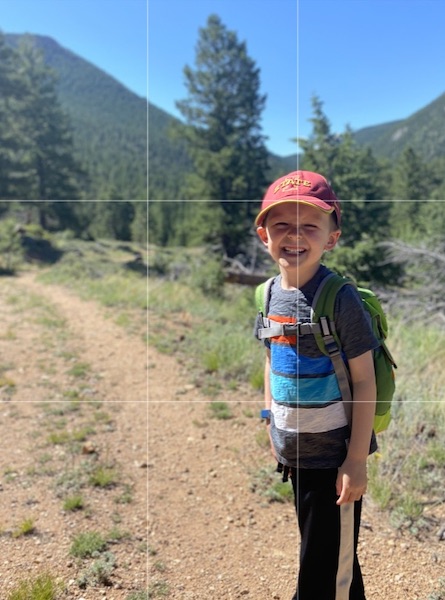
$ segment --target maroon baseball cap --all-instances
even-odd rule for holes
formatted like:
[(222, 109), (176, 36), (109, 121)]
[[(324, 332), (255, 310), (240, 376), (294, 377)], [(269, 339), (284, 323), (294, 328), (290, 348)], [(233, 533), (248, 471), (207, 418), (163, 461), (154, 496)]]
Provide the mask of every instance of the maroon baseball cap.
[(268, 211), (273, 207), (277, 205), (292, 202), (301, 203), (314, 206), (329, 214), (334, 213), (337, 221), (337, 225), (340, 226), (341, 218), (340, 203), (332, 189), (325, 178), (321, 175), (313, 172), (299, 170), (290, 173), (276, 180), (268, 189), (264, 197), (260, 211), (255, 220), (255, 226), (261, 226)]

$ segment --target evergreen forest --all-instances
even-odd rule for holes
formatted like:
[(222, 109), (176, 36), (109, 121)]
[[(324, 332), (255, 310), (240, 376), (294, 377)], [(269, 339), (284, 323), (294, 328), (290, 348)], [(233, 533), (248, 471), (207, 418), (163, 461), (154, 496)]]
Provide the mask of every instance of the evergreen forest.
[(105, 238), (129, 241), (145, 242), (147, 237), (147, 101), (133, 94), (118, 82), (86, 61), (59, 46), (54, 40), (40, 36), (0, 35), (0, 212), (3, 247), (13, 243), (15, 231), (32, 226), (43, 232), (69, 231), (71, 235), (85, 239)]

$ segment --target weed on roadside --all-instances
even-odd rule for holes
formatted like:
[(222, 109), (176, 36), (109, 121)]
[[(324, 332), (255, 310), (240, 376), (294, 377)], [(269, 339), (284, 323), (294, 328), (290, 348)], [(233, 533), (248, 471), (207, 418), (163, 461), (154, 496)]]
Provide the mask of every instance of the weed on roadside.
[(445, 600), (445, 578), (440, 578), (438, 582), (439, 586), (439, 589), (438, 589), (433, 593), (429, 595), (427, 600)]
[(77, 580), (77, 584), (82, 590), (90, 586), (112, 586), (111, 576), (116, 564), (115, 556), (110, 552), (104, 552), (98, 560), (91, 564), (88, 568), (83, 571)]
[(149, 591), (138, 591), (132, 593), (128, 596), (127, 596), (125, 600), (147, 600), (152, 597), (155, 597), (149, 595)]
[(279, 503), (293, 502), (294, 496), (292, 486), (290, 482), (283, 483), (281, 480), (281, 475), (277, 474), (273, 467), (268, 467), (266, 468), (262, 468), (255, 472), (253, 475), (250, 488), (252, 492), (258, 493), (270, 502), (281, 502)]
[(105, 425), (109, 425), (113, 422), (113, 418), (107, 412), (103, 411), (96, 411), (93, 415), (95, 422)]
[(73, 511), (80, 510), (84, 508), (84, 501), (81, 495), (74, 495), (66, 498), (63, 505), (63, 510), (68, 511)]
[(81, 410), (80, 396), (80, 392), (76, 390), (63, 390), (63, 396), (67, 398), (67, 401), (54, 403), (45, 403), (41, 405), (46, 415), (51, 416), (62, 416), (71, 414), (77, 412)]
[(80, 489), (86, 484), (85, 468), (79, 467), (61, 473), (57, 478), (55, 482), (56, 495), (59, 497), (66, 497), (68, 494), (73, 495), (78, 494)]
[(47, 439), (49, 444), (54, 445), (61, 445), (66, 444), (71, 441), (71, 437), (68, 431), (63, 431), (61, 432), (53, 432), (48, 435)]
[(221, 420), (225, 420), (233, 418), (231, 410), (229, 406), (226, 402), (218, 401), (212, 401), (208, 406), (210, 413), (212, 417)]
[(118, 480), (118, 476), (116, 470), (103, 465), (98, 465), (93, 471), (90, 475), (89, 479), (89, 483), (95, 487), (106, 488), (112, 487), (117, 484)]
[(258, 446), (263, 449), (268, 449), (270, 446), (270, 440), (268, 432), (266, 428), (264, 427), (255, 434), (255, 440)]
[(122, 493), (114, 499), (115, 503), (118, 504), (129, 504), (134, 501), (133, 500), (133, 488), (132, 486), (128, 484), (124, 484), (124, 489)]
[(21, 522), (19, 526), (12, 532), (12, 538), (16, 538), (34, 533), (35, 529), (34, 521), (32, 518), (28, 518)]
[(79, 534), (74, 538), (70, 549), (70, 554), (75, 557), (82, 558), (92, 557), (95, 553), (99, 553), (105, 550), (107, 542), (100, 533), (93, 531), (88, 531)]
[(8, 396), (10, 396), (15, 392), (16, 388), (16, 383), (10, 378), (3, 375), (1, 376), (0, 377), (0, 386), (2, 393)]
[(88, 363), (84, 362), (77, 362), (68, 370), (68, 374), (76, 378), (85, 378), (89, 373), (91, 369), (90, 365)]
[(165, 597), (169, 595), (169, 589), (168, 584), (164, 581), (156, 581), (151, 584), (148, 589), (147, 596), (149, 599), (156, 598)]
[(55, 600), (59, 597), (58, 594), (62, 591), (63, 587), (62, 583), (58, 582), (51, 574), (42, 574), (30, 580), (29, 577), (19, 582), (13, 590), (7, 595), (7, 600)]
[(389, 482), (380, 476), (379, 467), (380, 453), (376, 453), (368, 459), (368, 488), (373, 500), (382, 510), (387, 508), (391, 500), (392, 494), (392, 487)]
[(130, 533), (126, 531), (124, 531), (117, 527), (113, 527), (110, 531), (107, 536), (107, 540), (110, 542), (114, 542), (115, 543), (123, 540), (128, 539), (131, 537)]

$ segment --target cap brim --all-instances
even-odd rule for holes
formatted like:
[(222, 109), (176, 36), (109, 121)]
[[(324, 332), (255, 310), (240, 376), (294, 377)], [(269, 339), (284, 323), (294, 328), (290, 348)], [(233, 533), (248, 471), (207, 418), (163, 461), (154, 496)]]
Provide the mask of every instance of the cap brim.
[(266, 214), (273, 208), (280, 205), (288, 203), (305, 204), (305, 205), (314, 206), (319, 209), (326, 214), (330, 214), (334, 212), (334, 206), (327, 203), (317, 198), (303, 197), (305, 198), (288, 198), (272, 203), (259, 212), (255, 220), (255, 225), (260, 226), (263, 221)]

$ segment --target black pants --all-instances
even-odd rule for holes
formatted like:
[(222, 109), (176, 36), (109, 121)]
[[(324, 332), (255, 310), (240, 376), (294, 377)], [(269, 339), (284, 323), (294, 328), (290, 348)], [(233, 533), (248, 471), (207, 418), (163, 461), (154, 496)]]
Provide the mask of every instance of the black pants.
[(361, 514), (361, 501), (340, 506), (336, 505), (337, 497), (335, 485), (338, 469), (291, 469), (298, 522), (301, 536), (300, 566), (297, 590), (292, 600), (366, 600), (361, 572), (356, 554)]

